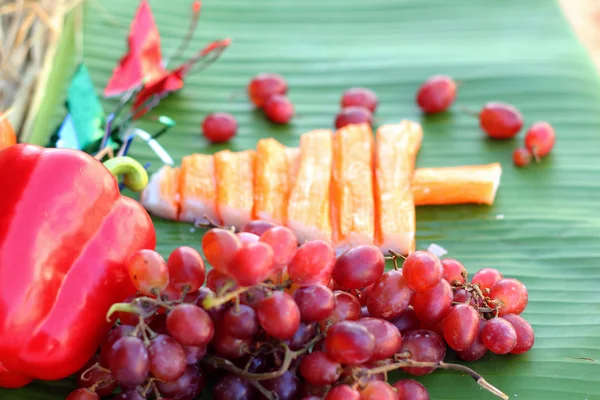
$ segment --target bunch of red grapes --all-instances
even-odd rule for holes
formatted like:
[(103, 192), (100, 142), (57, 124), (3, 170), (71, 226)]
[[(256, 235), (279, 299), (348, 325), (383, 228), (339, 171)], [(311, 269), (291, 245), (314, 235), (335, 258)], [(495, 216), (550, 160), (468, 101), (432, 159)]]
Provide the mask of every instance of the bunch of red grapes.
[(467, 366), (445, 363), (447, 346), (455, 350), (460, 360), (475, 361), (489, 351), (498, 354), (523, 354), (533, 346), (534, 334), (531, 325), (520, 316), (529, 301), (526, 287), (516, 279), (505, 278), (495, 269), (482, 269), (468, 281), (465, 266), (453, 259), (441, 259), (427, 251), (417, 251), (408, 256), (399, 268), (400, 255), (390, 252), (395, 268), (385, 273), (385, 258), (380, 249), (371, 245), (359, 245), (337, 257), (331, 244), (319, 239), (299, 244), (291, 229), (262, 221), (251, 221), (238, 232), (219, 227), (210, 229), (202, 238), (203, 255), (213, 268), (206, 274), (204, 261), (197, 251), (189, 247), (175, 248), (166, 262), (156, 251), (144, 250), (134, 253), (128, 263), (129, 274), (138, 292), (136, 297), (114, 306), (108, 314), (119, 319), (98, 353), (78, 376), (79, 388), (69, 395), (68, 400), (90, 400), (112, 395), (114, 399), (194, 399), (206, 389), (215, 400), (233, 399), (420, 400), (430, 399), (426, 388), (414, 379), (403, 379), (389, 385), (386, 372), (398, 369), (413, 377), (428, 374), (439, 368), (458, 370), (471, 376), (482, 386), (502, 398), (508, 398)]

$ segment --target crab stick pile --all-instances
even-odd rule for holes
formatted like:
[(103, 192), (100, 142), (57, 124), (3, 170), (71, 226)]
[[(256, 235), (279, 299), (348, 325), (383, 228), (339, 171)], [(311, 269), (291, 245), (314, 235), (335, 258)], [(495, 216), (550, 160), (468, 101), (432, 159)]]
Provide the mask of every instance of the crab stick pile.
[(249, 220), (264, 220), (287, 226), (296, 233), (300, 241), (322, 239), (333, 243), (339, 252), (360, 244), (374, 244), (386, 252), (391, 249), (406, 256), (415, 250), (415, 206), (462, 204), (493, 204), (500, 181), (502, 171), (499, 163), (494, 164), (436, 168), (415, 168), (423, 134), (419, 123), (403, 121), (397, 124), (382, 125), (374, 134), (368, 124), (348, 125), (334, 132), (329, 130), (315, 130), (301, 135), (299, 148), (286, 147), (272, 138), (260, 139), (255, 150), (236, 152), (225, 150), (211, 155), (195, 154), (184, 157), (179, 168), (164, 166), (152, 176), (140, 199), (145, 208), (156, 216), (171, 220), (209, 222), (239, 228)]

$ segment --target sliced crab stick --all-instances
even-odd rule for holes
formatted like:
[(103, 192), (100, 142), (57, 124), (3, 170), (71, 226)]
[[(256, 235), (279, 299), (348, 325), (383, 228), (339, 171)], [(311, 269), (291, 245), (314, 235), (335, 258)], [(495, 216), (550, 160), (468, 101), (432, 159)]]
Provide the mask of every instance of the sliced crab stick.
[(297, 179), (298, 173), (300, 167), (301, 155), (300, 148), (286, 148), (286, 154), (288, 165), (288, 200), (291, 192), (295, 185)]
[(493, 205), (500, 180), (502, 172), (500, 163), (491, 164), (436, 168), (421, 168), (416, 170), (413, 181), (412, 189), (416, 206), (463, 204), (471, 203)]
[(300, 141), (300, 157), (296, 181), (290, 193), (286, 225), (295, 232), (300, 243), (313, 239), (322, 239), (331, 242), (330, 199), (330, 189), (332, 158), (332, 132), (328, 130), (316, 130), (302, 135)]
[(398, 124), (383, 125), (377, 130), (376, 139), (375, 186), (376, 220), (376, 243), (384, 253), (392, 250), (403, 255), (407, 255), (415, 251), (416, 214), (411, 185), (414, 173), (417, 154), (420, 148), (423, 136), (421, 126), (417, 123), (409, 121), (403, 121)]
[(271, 138), (259, 140), (256, 151), (256, 168), (254, 192), (254, 207), (253, 218), (273, 222), (279, 224), (284, 224), (286, 219), (287, 211), (287, 203), (289, 192), (288, 185), (289, 181), (288, 176), (288, 158), (285, 146)]
[(216, 184), (214, 163), (214, 159), (213, 155), (197, 154), (187, 156), (183, 157), (181, 167), (180, 181), (181, 195), (181, 210), (179, 218), (181, 221), (208, 223), (208, 218), (214, 222), (219, 223), (219, 220), (216, 207)]
[(239, 228), (244, 224), (252, 219), (254, 199), (254, 170), (256, 154), (255, 150), (249, 150), (235, 153), (228, 150), (218, 152), (214, 155), (215, 161), (215, 173), (217, 184), (217, 212), (223, 225)]
[(368, 124), (356, 124), (346, 126), (338, 130), (333, 137), (333, 159), (331, 193), (331, 213), (333, 236), (333, 242), (338, 253), (357, 245), (374, 243), (374, 232), (375, 208), (373, 190), (373, 174), (374, 142), (372, 130)]
[(180, 169), (165, 165), (152, 175), (147, 186), (142, 192), (140, 196), (140, 202), (144, 207), (150, 213), (159, 217), (171, 220), (177, 220), (179, 212), (180, 202), (180, 192), (179, 181)]

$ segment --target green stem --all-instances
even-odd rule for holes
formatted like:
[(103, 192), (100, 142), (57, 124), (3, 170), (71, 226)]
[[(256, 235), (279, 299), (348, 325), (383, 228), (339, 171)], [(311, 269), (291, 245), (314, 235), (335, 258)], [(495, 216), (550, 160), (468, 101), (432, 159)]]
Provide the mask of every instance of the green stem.
[(141, 164), (132, 158), (127, 156), (120, 156), (107, 160), (104, 165), (116, 178), (120, 175), (124, 175), (124, 183), (127, 188), (137, 192), (142, 191), (148, 183), (148, 174)]

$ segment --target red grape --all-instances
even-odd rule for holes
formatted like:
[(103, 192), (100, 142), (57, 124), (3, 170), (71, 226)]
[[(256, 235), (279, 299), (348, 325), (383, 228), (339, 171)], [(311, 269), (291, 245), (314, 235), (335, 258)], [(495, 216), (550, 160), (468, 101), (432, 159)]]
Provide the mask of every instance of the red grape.
[(466, 283), (467, 273), (466, 269), (462, 263), (454, 259), (447, 258), (441, 260), (443, 271), (443, 277), (446, 281), (452, 285), (460, 285)]
[(367, 123), (367, 124), (371, 125), (373, 121), (373, 117), (372, 112), (368, 109), (364, 107), (358, 106), (350, 106), (342, 109), (336, 116), (335, 121), (335, 125), (336, 129), (340, 129), (348, 125), (359, 124)]
[(273, 259), (273, 251), (271, 247), (265, 243), (261, 242), (256, 242), (248, 244), (244, 244), (241, 248), (237, 250), (229, 267), (229, 274), (242, 286), (253, 286), (264, 281), (270, 275), (274, 268)]
[(299, 368), (299, 372), (305, 380), (312, 384), (322, 386), (332, 384), (338, 380), (342, 372), (342, 367), (340, 363), (330, 360), (324, 352), (318, 351), (313, 351), (312, 353), (307, 355), (302, 358)]
[(438, 284), (443, 275), (443, 267), (438, 257), (427, 251), (418, 250), (412, 253), (406, 258), (402, 266), (402, 272), (407, 285), (416, 292), (424, 291), (429, 289)]
[(222, 288), (227, 286), (228, 288), (226, 292), (233, 290), (237, 287), (237, 285), (232, 277), (216, 269), (212, 269), (208, 271), (206, 279), (206, 287), (213, 292), (220, 292)]
[(472, 297), (471, 293), (464, 289), (459, 289), (458, 291), (457, 289), (453, 296), (453, 302), (458, 303), (468, 303), (471, 301)]
[(162, 382), (158, 381), (157, 384), (158, 389), (163, 398), (168, 396), (174, 399), (189, 400), (196, 398), (203, 390), (206, 384), (206, 379), (200, 369), (196, 366), (189, 365), (182, 376), (175, 381), (167, 382)]
[(245, 292), (240, 295), (240, 303), (246, 305), (250, 306), (251, 308), (256, 309), (258, 305), (265, 297), (265, 292), (263, 288), (259, 287), (252, 287)]
[(440, 113), (448, 109), (452, 104), (456, 97), (456, 93), (457, 85), (451, 77), (444, 75), (434, 75), (426, 80), (418, 90), (416, 98), (416, 102), (423, 112), (430, 114)]
[(360, 400), (360, 393), (355, 389), (348, 385), (343, 384), (334, 387), (328, 392), (324, 400)]
[(370, 317), (370, 315), (366, 306), (362, 306), (361, 309), (361, 318), (368, 317)]
[(326, 330), (331, 325), (344, 320), (358, 320), (361, 315), (361, 309), (359, 301), (349, 293), (340, 291), (336, 291), (334, 294), (335, 307), (332, 313), (324, 320), (320, 321), (321, 329)]
[(521, 314), (525, 309), (528, 302), (528, 292), (525, 286), (518, 280), (510, 278), (511, 279), (504, 278), (495, 283), (490, 290), (490, 298), (494, 300), (498, 300), (502, 302), (498, 311), (500, 316), (508, 314)]
[(288, 88), (286, 81), (281, 75), (273, 73), (260, 73), (251, 80), (247, 88), (250, 99), (258, 108), (262, 108), (269, 97), (276, 95), (286, 95)]
[(240, 229), (241, 232), (247, 232), (252, 233), (260, 237), (269, 229), (278, 225), (268, 221), (260, 220), (252, 220), (243, 225)]
[(367, 383), (365, 387), (360, 391), (360, 400), (397, 400), (397, 396), (395, 390), (388, 383), (377, 380), (374, 380)]
[(121, 385), (129, 387), (133, 387), (142, 384), (148, 376), (150, 364), (149, 359), (148, 352), (142, 340), (131, 336), (126, 336), (119, 339), (114, 343), (109, 359), (109, 368), (116, 382)]
[[(422, 362), (439, 362), (444, 359), (446, 352), (446, 347), (440, 336), (433, 332), (421, 329), (412, 331), (403, 336), (403, 341), (400, 352), (410, 352), (410, 360)], [(433, 372), (436, 368), (422, 367), (404, 367), (403, 370), (407, 373), (413, 375), (425, 375)]]
[(256, 312), (251, 307), (241, 304), (237, 307), (232, 307), (225, 311), (222, 322), (223, 331), (227, 334), (235, 338), (242, 339), (250, 338), (258, 332), (258, 322)]
[(373, 284), (361, 289), (358, 296), (361, 306), (366, 306), (368, 297), (372, 289), (373, 285)]
[(402, 271), (393, 270), (383, 274), (377, 282), (373, 286), (367, 300), (367, 304), (368, 310), (371, 316), (375, 317), (388, 319), (393, 318), (399, 315), (407, 309), (410, 303), (413, 292), (409, 287), (404, 279)]
[(343, 364), (360, 364), (367, 361), (373, 356), (375, 349), (375, 337), (362, 325), (353, 321), (343, 321), (335, 324), (330, 328), (325, 339), (325, 347), (327, 356), (333, 360)]
[(264, 104), (264, 108), (265, 116), (272, 122), (279, 124), (285, 124), (289, 122), (294, 115), (295, 112), (293, 104), (286, 96), (282, 95), (274, 95), (269, 97)]
[(183, 349), (179, 343), (169, 336), (165, 335), (159, 335), (153, 339), (148, 347), (148, 351), (150, 359), (150, 371), (153, 376), (163, 381), (172, 381), (178, 379), (185, 371), (187, 363), (186, 355)]
[(495, 318), (486, 322), (486, 323), (481, 332), (481, 338), (485, 346), (494, 353), (499, 354), (506, 354), (512, 351), (515, 347), (517, 343), (517, 337), (516, 330), (510, 322), (502, 318)]
[(305, 347), (314, 337), (317, 331), (316, 326), (314, 323), (301, 322), (298, 328), (294, 334), (291, 339), (285, 340), (291, 350), (297, 351)]
[(161, 292), (166, 289), (169, 283), (169, 275), (167, 265), (162, 256), (154, 250), (147, 249), (143, 249), (135, 252), (131, 255), (127, 262), (127, 267), (131, 281), (137, 290), (142, 294), (146, 296), (154, 296), (156, 292)]
[(519, 167), (524, 167), (530, 164), (531, 162), (532, 156), (530, 152), (525, 148), (520, 147), (514, 150), (512, 158), (515, 165)]
[(360, 289), (373, 284), (380, 278), (384, 271), (385, 263), (385, 259), (379, 248), (373, 245), (358, 245), (345, 252), (337, 259), (332, 275), (335, 282), (343, 289)]
[(533, 328), (531, 326), (525, 319), (518, 315), (514, 314), (507, 314), (502, 317), (511, 324), (515, 330), (517, 337), (517, 342), (515, 346), (511, 351), (512, 354), (521, 354), (526, 352), (530, 350), (533, 346), (535, 339)]
[(375, 113), (376, 109), (378, 105), (378, 100), (375, 92), (369, 89), (360, 87), (355, 87), (346, 90), (343, 94), (341, 100), (340, 104), (342, 109), (353, 106), (359, 106), (368, 109), (371, 113)]
[(453, 297), (452, 288), (446, 280), (440, 280), (438, 284), (426, 291), (414, 293), (412, 304), (415, 312), (421, 322), (434, 323), (443, 320), (450, 310), (452, 305)]
[(168, 285), (182, 292), (186, 287), (188, 292), (195, 292), (201, 287), (205, 280), (206, 272), (204, 262), (199, 253), (193, 248), (186, 246), (182, 246), (175, 249), (170, 255), (167, 262), (170, 280)]
[(298, 247), (298, 241), (296, 236), (292, 230), (286, 227), (280, 226), (272, 227), (260, 236), (260, 241), (264, 242), (270, 246), (273, 250), (274, 256), (274, 263), (278, 270), (282, 269), (290, 263), (295, 254)]
[(415, 330), (420, 328), (420, 322), (413, 308), (409, 307), (403, 312), (399, 315), (389, 320), (401, 333), (403, 335), (410, 331)]
[(266, 389), (277, 395), (277, 400), (296, 400), (300, 395), (300, 381), (296, 375), (290, 371), (286, 371), (284, 374), (276, 378), (263, 381), (261, 383)]
[(466, 361), (474, 362), (478, 360), (485, 355), (488, 351), (481, 338), (481, 332), (487, 321), (480, 317), (479, 323), (478, 332), (476, 337), (472, 344), (466, 349), (461, 351), (457, 351), (457, 355), (459, 359)]
[(480, 125), (482, 130), (491, 138), (496, 139), (509, 139), (513, 137), (521, 130), (523, 123), (523, 118), (519, 111), (513, 106), (509, 104), (498, 102), (490, 102), (484, 105), (484, 106), (479, 114)]
[(77, 383), (80, 388), (89, 388), (95, 385), (94, 392), (102, 397), (110, 395), (116, 389), (117, 385), (111, 373), (104, 368), (100, 368), (94, 365), (99, 362), (100, 358), (99, 356), (94, 356), (82, 369), (77, 376)]
[(219, 333), (215, 335), (211, 343), (217, 355), (225, 358), (232, 359), (237, 359), (242, 357), (247, 354), (249, 349), (251, 345), (251, 339), (238, 339), (223, 333)]
[(256, 395), (254, 387), (246, 380), (237, 376), (232, 374), (229, 374), (224, 377), (214, 386), (212, 399), (215, 400), (254, 399)]
[(291, 280), (295, 283), (301, 285), (315, 284), (330, 279), (336, 260), (334, 248), (328, 242), (319, 239), (306, 242), (298, 248), (288, 267), (288, 273)]
[(234, 116), (228, 113), (222, 112), (215, 112), (207, 115), (202, 123), (202, 133), (207, 140), (213, 143), (225, 143), (235, 136), (238, 127), (237, 122)]
[(176, 306), (169, 312), (166, 323), (169, 334), (183, 346), (198, 346), (202, 347), (208, 345), (214, 334), (214, 325), (209, 315), (201, 308), (195, 305), (183, 303)]
[(502, 275), (500, 273), (497, 269), (489, 268), (484, 268), (475, 273), (472, 278), (471, 281), (472, 284), (477, 284), (482, 292), (490, 288), (497, 282), (502, 279)]
[(373, 354), (369, 361), (379, 361), (391, 357), (400, 349), (402, 342), (400, 331), (390, 322), (376, 318), (367, 317), (359, 320), (357, 322), (366, 328), (375, 337), (375, 349)]
[(555, 131), (549, 123), (545, 122), (536, 122), (526, 132), (524, 140), (527, 150), (537, 159), (545, 156), (550, 153), (555, 143), (556, 139)]
[(435, 333), (442, 338), (443, 338), (443, 320), (437, 322), (431, 323), (420, 322), (420, 329), (428, 330)]
[[(224, 314), (224, 313), (229, 306), (229, 304), (223, 304), (218, 306), (207, 308), (203, 307), (203, 303), (206, 298), (214, 298), (215, 294), (210, 288), (206, 287), (201, 287), (197, 294), (199, 294), (195, 302), (196, 305), (204, 309), (209, 315), (212, 321), (215, 323), (219, 322)], [(211, 272), (217, 271), (213, 269), (214, 270), (210, 270), (207, 276), (207, 285), (211, 280)], [(166, 320), (165, 323), (166, 326)]]
[(96, 393), (91, 391), (87, 388), (80, 388), (71, 392), (66, 398), (66, 400), (99, 400), (100, 396)]
[(405, 379), (395, 382), (392, 386), (397, 389), (397, 400), (429, 400), (430, 398), (428, 392), (424, 386), (420, 382), (410, 379)]
[(206, 353), (206, 347), (190, 346), (184, 346), (183, 349), (185, 354), (186, 360), (186, 365), (194, 365), (198, 363), (202, 359)]
[(247, 232), (240, 232), (235, 235), (239, 238), (242, 245), (252, 243), (259, 241), (259, 236), (255, 234)]
[(336, 305), (333, 292), (325, 286), (320, 284), (313, 285), (309, 285), (298, 288), (293, 294), (293, 298), (297, 304), (300, 311), (301, 319), (305, 321), (319, 321), (328, 317), (333, 312)]
[(207, 231), (203, 237), (202, 242), (202, 248), (205, 256), (209, 264), (213, 265), (213, 268), (223, 273), (227, 273), (227, 269), (231, 263), (234, 256), (237, 251), (242, 245), (240, 240), (234, 233), (229, 230), (218, 228), (214, 228)]
[[(111, 398), (114, 400), (145, 400), (145, 397), (140, 394), (137, 389), (128, 389)], [(167, 399), (162, 398), (165, 400)]]
[(114, 343), (119, 339), (123, 337), (130, 336), (134, 332), (135, 328), (129, 325), (117, 325), (111, 329), (104, 344), (102, 345), (100, 353), (100, 365), (108, 369), (109, 364), (109, 360), (112, 350)]
[(459, 304), (452, 307), (452, 308), (444, 320), (443, 325), (443, 334), (447, 344), (453, 349), (457, 351), (461, 351), (465, 350), (471, 346), (477, 337), (479, 332), (479, 323), (480, 317), (477, 311), (469, 305), (465, 304)]
[(258, 320), (266, 333), (274, 338), (282, 340), (288, 339), (292, 337), (300, 324), (300, 312), (296, 304), (291, 296), (284, 292), (275, 292), (269, 297), (267, 297), (260, 302), (257, 310)]

